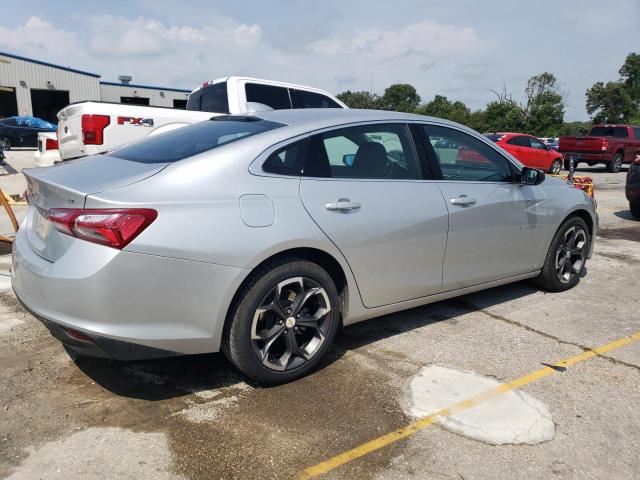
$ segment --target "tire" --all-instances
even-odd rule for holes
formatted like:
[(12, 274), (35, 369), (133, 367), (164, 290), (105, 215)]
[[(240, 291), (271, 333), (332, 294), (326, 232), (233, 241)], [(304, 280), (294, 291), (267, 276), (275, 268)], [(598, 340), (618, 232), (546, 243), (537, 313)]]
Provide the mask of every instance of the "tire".
[[(288, 382), (304, 376), (313, 370), (329, 348), (334, 338), (340, 322), (339, 299), (335, 284), (327, 272), (316, 264), (299, 258), (290, 258), (267, 264), (254, 273), (243, 286), (230, 310), (222, 344), (222, 350), (230, 361), (247, 376), (263, 385), (274, 385)], [(298, 297), (303, 305), (297, 306)], [(320, 319), (314, 322), (315, 316)]]
[(553, 175), (557, 175), (561, 172), (562, 168), (562, 163), (560, 159), (555, 159), (552, 163), (548, 172), (548, 173)]
[(633, 217), (640, 220), (640, 200), (630, 201), (630, 210)]
[(611, 160), (607, 165), (606, 167), (608, 172), (613, 173), (617, 173), (621, 170), (623, 161), (623, 157), (620, 153), (616, 153)]
[(12, 145), (11, 142), (10, 138), (6, 137), (0, 137), (0, 149), (6, 151), (10, 150)]
[[(585, 268), (587, 256), (591, 242), (591, 238), (586, 223), (580, 217), (572, 216), (563, 223), (554, 236), (545, 259), (543, 267), (539, 275), (531, 280), (535, 285), (552, 292), (561, 292), (572, 288), (578, 284)], [(572, 239), (576, 241), (572, 245)]]

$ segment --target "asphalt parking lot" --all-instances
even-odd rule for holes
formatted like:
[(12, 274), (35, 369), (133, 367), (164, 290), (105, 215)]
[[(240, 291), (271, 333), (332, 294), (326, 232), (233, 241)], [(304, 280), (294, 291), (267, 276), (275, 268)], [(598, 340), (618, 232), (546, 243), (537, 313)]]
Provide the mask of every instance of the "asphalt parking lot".
[[(317, 372), (294, 383), (266, 389), (249, 383), (219, 354), (130, 363), (76, 357), (67, 353), (39, 322), (20, 308), (6, 284), (0, 283), (0, 478), (23, 479), (43, 478), (62, 479), (121, 478), (156, 479), (245, 478), (289, 478), (302, 477), (377, 479), (638, 478), (640, 474), (640, 347), (640, 337), (612, 343), (640, 332), (640, 222), (632, 220), (623, 192), (625, 173), (609, 174), (601, 166), (578, 171), (594, 178), (601, 229), (587, 273), (576, 289), (551, 295), (522, 282), (383, 317), (342, 329), (328, 358)], [(31, 152), (8, 152), (7, 159), (14, 172), (29, 164)], [(21, 192), (19, 172), (0, 178), (0, 185)], [(423, 422), (424, 416), (469, 399), (463, 408)], [(495, 397), (477, 398), (478, 393), (498, 388)], [(6, 232), (6, 218), (1, 213), (0, 233)], [(571, 357), (579, 360), (555, 364)]]

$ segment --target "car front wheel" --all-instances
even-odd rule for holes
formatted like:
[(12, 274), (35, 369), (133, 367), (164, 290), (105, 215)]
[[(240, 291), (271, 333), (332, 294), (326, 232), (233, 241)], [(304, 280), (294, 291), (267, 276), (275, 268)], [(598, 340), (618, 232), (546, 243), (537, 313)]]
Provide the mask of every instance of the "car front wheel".
[(578, 217), (571, 217), (561, 225), (553, 238), (542, 269), (539, 275), (533, 279), (534, 283), (546, 290), (556, 292), (567, 290), (578, 284), (583, 273), (584, 273), (591, 240), (587, 226), (583, 219)]
[(304, 376), (314, 368), (328, 349), (336, 333), (340, 319), (338, 294), (334, 283), (328, 273), (318, 265), (301, 259), (291, 259), (287, 261), (267, 265), (254, 274), (239, 293), (237, 303), (232, 307), (222, 346), (224, 352), (231, 362), (247, 376), (260, 383), (268, 385), (284, 383)]
[(11, 146), (11, 142), (10, 138), (6, 137), (0, 137), (0, 149), (4, 150), (5, 151), (10, 150)]

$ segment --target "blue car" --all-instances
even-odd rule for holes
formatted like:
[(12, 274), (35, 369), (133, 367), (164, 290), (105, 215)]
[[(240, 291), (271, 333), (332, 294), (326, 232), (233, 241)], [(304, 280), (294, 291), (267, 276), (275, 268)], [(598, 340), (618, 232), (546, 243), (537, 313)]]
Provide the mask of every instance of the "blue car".
[(8, 150), (12, 147), (36, 147), (38, 133), (43, 132), (53, 132), (57, 130), (57, 125), (36, 117), (28, 116), (16, 116), (0, 119), (0, 149), (4, 150)]

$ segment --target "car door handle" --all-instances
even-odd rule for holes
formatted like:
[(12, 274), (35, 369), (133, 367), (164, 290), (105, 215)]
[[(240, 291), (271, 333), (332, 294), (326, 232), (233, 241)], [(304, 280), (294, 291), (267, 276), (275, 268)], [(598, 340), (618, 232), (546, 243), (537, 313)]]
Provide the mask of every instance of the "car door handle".
[(351, 212), (357, 210), (361, 208), (361, 204), (357, 202), (353, 202), (348, 199), (342, 198), (335, 202), (327, 203), (325, 206), (327, 210), (345, 213)]
[(458, 197), (450, 199), (450, 203), (454, 205), (463, 206), (467, 206), (472, 205), (476, 203), (476, 199), (475, 198), (471, 198), (466, 195), (461, 195)]

